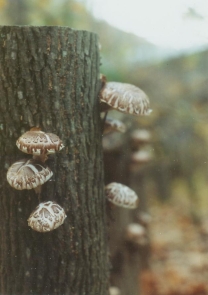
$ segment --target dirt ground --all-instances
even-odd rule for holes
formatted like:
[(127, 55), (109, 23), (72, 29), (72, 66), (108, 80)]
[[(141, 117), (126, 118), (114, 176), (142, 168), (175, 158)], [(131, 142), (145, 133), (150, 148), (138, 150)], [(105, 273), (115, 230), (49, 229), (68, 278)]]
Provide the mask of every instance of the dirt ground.
[(152, 252), (150, 260), (151, 269), (143, 271), (141, 278), (141, 295), (203, 295), (208, 294), (208, 215), (203, 217), (200, 224), (196, 225), (190, 216), (190, 207), (184, 202), (179, 202), (180, 198), (165, 204), (150, 204), (150, 212), (152, 219), (149, 230), (151, 239), (151, 246)]

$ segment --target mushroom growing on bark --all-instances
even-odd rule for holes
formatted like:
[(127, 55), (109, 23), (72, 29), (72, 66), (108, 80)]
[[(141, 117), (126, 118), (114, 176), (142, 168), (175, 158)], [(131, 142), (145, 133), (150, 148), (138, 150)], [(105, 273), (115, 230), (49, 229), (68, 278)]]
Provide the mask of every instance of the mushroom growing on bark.
[(28, 219), (28, 225), (34, 230), (40, 232), (48, 232), (53, 230), (57, 228), (64, 223), (65, 218), (67, 217), (64, 210), (61, 206), (54, 202), (50, 201), (42, 203), (40, 203), (36, 208), (31, 214)]
[(146, 150), (138, 150), (140, 151), (133, 152), (131, 156), (131, 163), (134, 164), (145, 164), (151, 161), (153, 157), (152, 153), (150, 152), (152, 151)]
[(48, 166), (47, 166), (41, 162), (39, 162), (33, 159), (27, 160), (29, 159), (22, 159), (12, 164), (12, 166), (8, 169), (7, 176), (7, 180), (12, 187), (18, 190), (28, 189), (35, 189), (37, 193), (38, 190), (39, 192), (38, 187), (40, 186), (50, 179), (52, 177), (53, 173)]
[(109, 287), (109, 295), (120, 295), (121, 294), (120, 289), (114, 286), (110, 286), (112, 287)]
[(102, 134), (106, 134), (116, 131), (123, 133), (126, 131), (126, 125), (122, 122), (119, 120), (114, 119), (110, 118), (106, 118), (104, 125), (104, 133)]
[(30, 130), (22, 135), (17, 141), (16, 144), (19, 149), (23, 152), (29, 154), (33, 154), (33, 158), (34, 158), (38, 159), (44, 162), (47, 158), (47, 154), (52, 154), (61, 150), (65, 147), (64, 146), (62, 142), (58, 136), (52, 133), (46, 133), (42, 131), (38, 130)]
[(148, 115), (151, 111), (149, 107), (149, 99), (147, 95), (139, 88), (133, 85), (125, 83), (113, 82), (106, 82), (100, 93), (101, 111), (106, 111), (111, 108), (126, 113), (134, 115)]
[(130, 209), (134, 209), (138, 207), (138, 204), (139, 200), (137, 194), (131, 189), (129, 187), (119, 183), (113, 182), (105, 186), (105, 193), (108, 201), (109, 201), (115, 205), (126, 208)]
[(141, 225), (136, 223), (132, 223), (127, 226), (125, 236), (126, 241), (136, 245), (146, 245), (148, 242), (146, 228)]
[(142, 145), (140, 144), (146, 144), (150, 143), (151, 139), (151, 134), (148, 130), (142, 129), (138, 129), (134, 130), (131, 134), (131, 143), (133, 148), (138, 148)]

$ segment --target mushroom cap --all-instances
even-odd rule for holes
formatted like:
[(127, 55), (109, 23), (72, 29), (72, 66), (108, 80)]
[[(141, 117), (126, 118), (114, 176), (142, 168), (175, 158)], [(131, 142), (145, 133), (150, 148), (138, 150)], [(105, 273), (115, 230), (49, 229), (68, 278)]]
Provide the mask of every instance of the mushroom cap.
[(135, 115), (148, 115), (151, 111), (149, 108), (149, 99), (147, 95), (139, 88), (133, 85), (125, 83), (113, 82), (107, 82), (100, 92), (100, 97), (101, 103), (104, 103), (110, 106), (110, 107), (122, 112)]
[(61, 206), (56, 203), (51, 201), (47, 201), (47, 202), (40, 203), (36, 208), (30, 215), (28, 219), (28, 226), (29, 226), (34, 230), (40, 232), (48, 232), (53, 230), (57, 228), (64, 223), (65, 218), (67, 217), (64, 210)]
[(140, 211), (137, 215), (137, 219), (141, 225), (145, 226), (143, 227), (149, 227), (147, 226), (151, 223), (152, 219), (151, 215), (149, 213), (142, 211)]
[(140, 151), (133, 152), (131, 156), (131, 162), (134, 164), (144, 164), (150, 162), (153, 158), (152, 152), (148, 150), (138, 150)]
[(131, 189), (129, 187), (119, 183), (113, 182), (105, 186), (105, 190), (106, 196), (108, 200), (109, 201), (118, 206), (130, 209), (134, 209), (137, 208), (139, 200), (137, 194)]
[(124, 133), (126, 130), (126, 125), (122, 122), (119, 120), (114, 119), (110, 118), (106, 118), (104, 126), (104, 134), (110, 133), (111, 132), (116, 131)]
[(124, 144), (123, 135), (124, 134), (118, 133), (110, 133), (103, 136), (102, 141), (103, 151), (106, 152), (114, 152), (121, 153), (122, 151), (122, 145)]
[(131, 139), (134, 144), (147, 143), (149, 143), (151, 139), (151, 134), (148, 130), (142, 129), (138, 129), (134, 130), (131, 134)]
[(132, 223), (128, 225), (126, 229), (127, 236), (126, 236), (128, 240), (132, 240), (139, 237), (144, 236), (146, 233), (146, 229), (141, 225), (136, 223)]
[(147, 239), (147, 233), (145, 227), (144, 227), (141, 225), (136, 223), (132, 223), (127, 226), (125, 236), (126, 240), (132, 243), (135, 243), (139, 245), (143, 245), (147, 244), (148, 240)]
[(22, 159), (12, 164), (12, 166), (8, 169), (7, 176), (7, 180), (11, 186), (18, 190), (28, 189), (33, 189), (43, 184), (51, 178), (53, 174), (49, 167), (48, 167), (44, 164), (37, 161), (33, 159), (27, 160), (29, 159)]
[(62, 142), (58, 136), (52, 133), (46, 133), (42, 131), (29, 131), (25, 133), (20, 137), (19, 138), (16, 143), (17, 147), (23, 152), (29, 154), (39, 155), (44, 154), (51, 154), (64, 148), (64, 146)]
[(121, 293), (119, 288), (114, 286), (110, 286), (109, 289), (109, 294), (112, 295), (120, 295)]

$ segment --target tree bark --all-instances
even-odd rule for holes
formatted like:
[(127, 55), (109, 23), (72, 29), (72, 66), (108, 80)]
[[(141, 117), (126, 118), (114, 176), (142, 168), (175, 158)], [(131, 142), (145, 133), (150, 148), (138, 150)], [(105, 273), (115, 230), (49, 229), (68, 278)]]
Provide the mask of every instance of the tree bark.
[[(99, 113), (98, 93), (101, 86), (99, 80), (99, 56), (97, 35), (86, 31), (76, 31), (66, 27), (41, 27), (1, 26), (0, 31), (0, 91), (1, 95), (0, 106), (0, 184), (1, 188), (0, 193), (0, 293), (6, 295), (50, 294), (97, 295), (107, 294), (108, 282), (108, 264), (106, 244), (105, 200), (103, 190), (103, 169), (101, 139), (101, 127)], [(9, 186), (6, 180), (6, 173), (9, 166), (18, 159), (30, 157), (19, 151), (15, 144), (18, 137), (34, 126), (40, 126), (43, 131), (55, 133), (63, 140), (65, 148), (55, 156), (51, 156), (47, 162), (54, 174), (53, 179), (42, 186), (41, 201), (54, 200), (64, 208), (67, 216), (63, 225), (54, 231), (46, 233), (37, 233), (27, 226), (27, 220), (31, 212), (38, 204), (38, 198), (33, 190), (18, 191)]]
[[(107, 210), (108, 214), (108, 229), (109, 245), (111, 266), (110, 279), (111, 286), (115, 286), (119, 288), (121, 295), (137, 295), (140, 293), (139, 288), (139, 276), (141, 269), (141, 263), (140, 251), (129, 248), (125, 238), (125, 232), (128, 225), (134, 222), (134, 210), (130, 210), (114, 206), (109, 205)], [(121, 183), (128, 186), (130, 179), (129, 169), (128, 169), (130, 157), (129, 139), (128, 135), (121, 135), (117, 133), (113, 133), (107, 136), (118, 138), (122, 138), (120, 146), (118, 142), (119, 147), (112, 151), (104, 151), (105, 182), (107, 184), (113, 182)]]

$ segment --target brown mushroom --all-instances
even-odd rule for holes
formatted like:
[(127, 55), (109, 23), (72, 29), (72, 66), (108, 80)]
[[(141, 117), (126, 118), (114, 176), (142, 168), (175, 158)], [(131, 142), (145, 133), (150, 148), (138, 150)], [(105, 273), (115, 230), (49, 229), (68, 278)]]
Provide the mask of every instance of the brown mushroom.
[(139, 200), (137, 194), (131, 189), (129, 187), (119, 183), (113, 182), (105, 186), (105, 193), (108, 201), (118, 206), (130, 209), (134, 209), (137, 208)]
[(46, 133), (42, 131), (38, 130), (30, 130), (22, 135), (17, 141), (16, 144), (19, 149), (23, 152), (29, 154), (40, 157), (40, 161), (41, 160), (41, 156), (49, 154), (52, 154), (64, 148), (64, 146), (62, 142), (58, 136), (52, 133)]
[(52, 177), (53, 173), (46, 165), (33, 159), (27, 160), (29, 159), (23, 159), (16, 162), (8, 169), (7, 176), (7, 180), (12, 187), (18, 190), (28, 189), (36, 189), (47, 181)]
[(139, 88), (133, 85), (125, 83), (113, 82), (106, 82), (100, 93), (101, 109), (101, 111), (105, 111), (107, 110), (106, 106), (108, 106), (108, 109), (112, 108), (125, 113), (136, 115), (148, 115), (151, 111), (149, 108), (149, 100), (146, 94)]
[(53, 230), (57, 228), (64, 223), (65, 218), (67, 217), (64, 210), (61, 206), (54, 202), (50, 201), (42, 203), (40, 203), (36, 208), (31, 214), (28, 219), (28, 225), (34, 230), (40, 232), (48, 232)]

